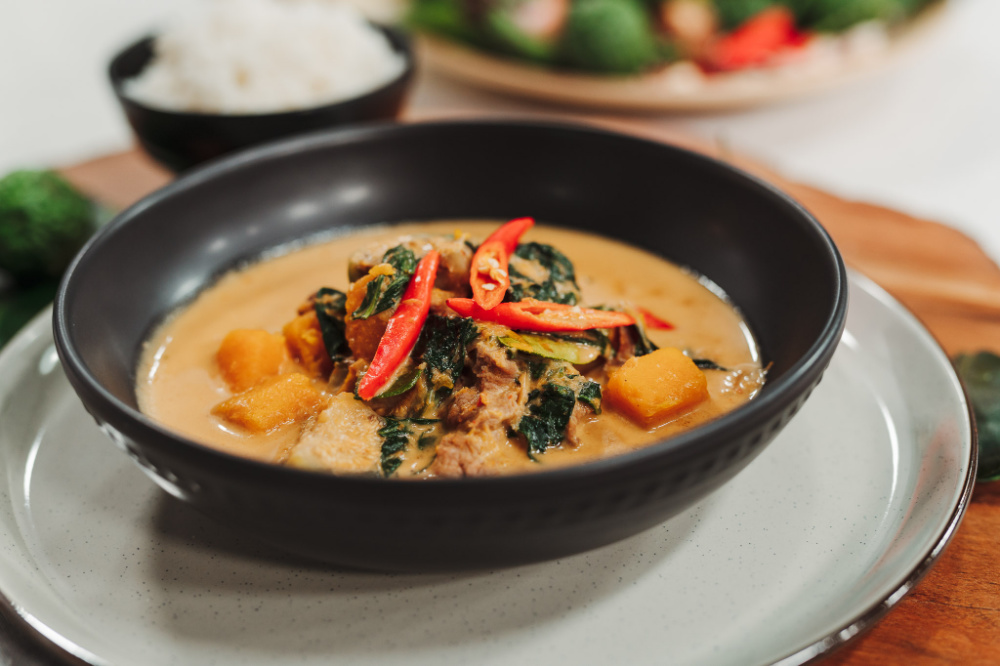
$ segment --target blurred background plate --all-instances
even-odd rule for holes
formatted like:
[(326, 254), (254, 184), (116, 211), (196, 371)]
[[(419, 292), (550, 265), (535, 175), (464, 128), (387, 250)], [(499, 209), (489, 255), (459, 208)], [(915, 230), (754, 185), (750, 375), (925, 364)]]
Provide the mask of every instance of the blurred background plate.
[[(775, 662), (798, 664), (818, 658), (867, 629), (905, 595), (941, 553), (960, 522), (971, 493), (976, 457), (967, 405), (947, 357), (917, 320), (879, 287), (853, 273), (847, 329), (835, 357), (813, 397), (767, 450), (725, 487), (673, 520), (617, 544), (557, 561), (490, 572), (454, 575), (383, 575), (309, 565), (269, 549), (215, 523), (156, 488), (101, 433), (70, 388), (53, 349), (48, 311), (34, 320), (0, 356), (0, 529), (9, 536), (0, 546), (0, 593), (22, 618), (41, 635), (88, 663), (106, 666), (205, 664), (228, 666), (371, 664), (478, 664), (571, 663), (584, 665), (677, 663), (750, 666)], [(68, 657), (50, 663), (80, 663)]]
[(481, 88), (533, 99), (584, 108), (629, 111), (701, 111), (746, 108), (826, 91), (884, 71), (925, 39), (942, 21), (946, 2), (939, 2), (930, 6), (905, 25), (892, 31), (887, 44), (872, 48), (861, 45), (838, 53), (837, 57), (825, 57), (768, 69), (757, 69), (703, 76), (691, 65), (672, 66), (653, 73), (636, 76), (604, 76), (560, 71), (505, 58), (436, 36), (421, 34), (417, 38), (418, 57), (427, 66), (447, 76)]

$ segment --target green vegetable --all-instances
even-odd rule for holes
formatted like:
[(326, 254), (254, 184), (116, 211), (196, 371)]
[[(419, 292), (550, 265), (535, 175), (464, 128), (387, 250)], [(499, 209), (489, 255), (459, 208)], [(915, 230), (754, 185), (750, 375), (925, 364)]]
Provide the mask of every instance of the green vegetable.
[(0, 270), (7, 271), (17, 282), (28, 283), (43, 279), (60, 277), (72, 258), (94, 231), (97, 225), (95, 205), (53, 171), (14, 171), (0, 180)]
[(587, 380), (581, 386), (577, 394), (577, 399), (590, 407), (597, 414), (601, 414), (601, 404), (602, 396), (600, 384), (593, 381)]
[(492, 10), (487, 12), (483, 22), (483, 30), (491, 45), (501, 52), (506, 52), (524, 59), (542, 62), (547, 62), (552, 60), (555, 50), (555, 44), (532, 36), (524, 32), (511, 18), (511, 10), (515, 5), (511, 3), (502, 3), (495, 6)]
[(527, 360), (527, 364), (531, 380), (536, 381), (542, 378), (548, 370), (550, 364), (546, 361)]
[[(589, 346), (597, 348), (599, 355), (610, 356), (611, 350), (610, 340), (606, 330), (598, 329), (592, 329), (588, 330), (569, 333), (549, 333), (548, 336), (576, 344)], [(598, 306), (592, 309), (608, 309), (602, 306)]]
[(447, 37), (470, 43), (475, 43), (479, 40), (476, 32), (470, 25), (463, 10), (461, 0), (416, 0), (411, 5), (406, 21), (409, 26)]
[(0, 295), (0, 347), (4, 346), (21, 328), (52, 301), (58, 286), (58, 280), (49, 279)]
[(799, 24), (803, 27), (823, 32), (841, 32), (859, 23), (875, 20), (891, 22), (905, 18), (915, 3), (910, 0), (785, 0), (796, 14)]
[(511, 284), (503, 300), (514, 303), (529, 298), (550, 302), (574, 305), (579, 301), (579, 287), (576, 282), (574, 266), (570, 260), (558, 250), (549, 245), (532, 242), (520, 244), (515, 251), (508, 269)]
[(498, 342), (509, 348), (550, 359), (563, 360), (576, 365), (586, 365), (596, 360), (600, 355), (600, 349), (594, 345), (580, 344), (551, 336), (512, 332), (508, 335), (498, 338)]
[(353, 319), (366, 319), (377, 313), (397, 307), (406, 288), (416, 268), (417, 262), (412, 251), (402, 246), (395, 246), (387, 251), (383, 257), (383, 263), (388, 263), (396, 270), (392, 276), (384, 275), (379, 275), (367, 284), (365, 297), (362, 302), (352, 314)]
[(958, 355), (954, 360), (955, 367), (964, 384), (973, 408), (979, 440), (979, 465), (977, 475), (978, 481), (992, 481), (1000, 479), (1000, 356), (986, 351), (982, 351), (972, 355)]
[(383, 440), (380, 459), (380, 466), (383, 476), (390, 477), (399, 467), (403, 461), (403, 454), (413, 441), (420, 448), (424, 448), (435, 441), (438, 435), (434, 431), (439, 423), (438, 419), (408, 418), (400, 419), (388, 417), (384, 417), (385, 424), (377, 433)]
[(317, 291), (314, 298), (314, 306), (326, 350), (332, 360), (337, 361), (349, 355), (350, 351), (345, 335), (346, 297), (344, 293), (334, 289), (324, 287)]
[(529, 457), (543, 452), (550, 446), (558, 445), (563, 440), (577, 397), (571, 388), (554, 383), (547, 383), (540, 389), (535, 389), (529, 394), (528, 411), (520, 420), (515, 430), (527, 440)]
[(378, 398), (386, 398), (399, 396), (413, 388), (417, 383), (422, 375), (422, 368), (416, 368), (399, 377), (390, 387), (376, 396)]
[(657, 350), (658, 346), (649, 338), (645, 321), (645, 319), (639, 311), (633, 308), (626, 308), (626, 312), (634, 318), (635, 324), (622, 329), (623, 333), (630, 336), (634, 344), (634, 356), (642, 356)]
[(637, 73), (655, 64), (659, 58), (659, 46), (649, 15), (641, 2), (637, 0), (576, 0), (572, 5), (561, 42), (561, 54), (568, 65), (591, 71), (628, 74)]
[[(724, 30), (728, 31), (736, 28), (757, 14), (771, 7), (783, 4), (775, 0), (713, 0), (719, 20), (720, 25)], [(801, 2), (810, 0), (797, 0)]]
[(438, 402), (451, 393), (464, 368), (466, 356), (466, 347), (478, 336), (478, 329), (472, 319), (442, 316), (431, 312), (424, 324), (421, 335), (416, 344), (417, 356), (425, 366)]
[(541, 383), (529, 393), (526, 413), (522, 417), (514, 430), (527, 440), (529, 456), (534, 460), (536, 454), (543, 453), (548, 447), (557, 445), (563, 441), (569, 421), (577, 401), (587, 404), (595, 413), (601, 413), (601, 385), (575, 373), (571, 365), (560, 361), (547, 361), (543, 363), (528, 363), (531, 379)]

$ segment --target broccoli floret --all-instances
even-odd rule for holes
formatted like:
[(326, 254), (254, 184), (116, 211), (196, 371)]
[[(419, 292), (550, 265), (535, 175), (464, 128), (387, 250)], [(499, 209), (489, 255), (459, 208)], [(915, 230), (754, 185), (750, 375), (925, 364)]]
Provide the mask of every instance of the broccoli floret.
[(636, 73), (654, 64), (659, 60), (660, 49), (648, 16), (642, 4), (636, 0), (578, 0), (572, 5), (562, 41), (562, 52), (568, 64), (587, 70), (618, 73)]
[(904, 18), (908, 13), (909, 5), (913, 4), (913, 0), (786, 0), (798, 17), (801, 26), (823, 32), (840, 32), (860, 23), (873, 20), (891, 22)]
[(731, 30), (737, 27), (753, 16), (771, 7), (784, 4), (775, 0), (713, 0), (719, 20), (720, 26), (725, 30)]
[(17, 281), (24, 283), (60, 276), (74, 255), (93, 232), (96, 226), (94, 204), (52, 171), (23, 171), (14, 171), (0, 180), (0, 270), (5, 270)]

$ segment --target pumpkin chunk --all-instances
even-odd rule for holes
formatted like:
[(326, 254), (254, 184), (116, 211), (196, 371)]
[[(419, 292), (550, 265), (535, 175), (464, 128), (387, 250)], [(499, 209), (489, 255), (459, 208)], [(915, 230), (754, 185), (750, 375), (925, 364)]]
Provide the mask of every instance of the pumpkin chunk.
[(267, 432), (283, 425), (302, 422), (320, 411), (325, 405), (326, 401), (322, 392), (316, 388), (308, 377), (299, 373), (289, 373), (268, 379), (246, 391), (218, 404), (212, 409), (212, 413), (253, 433)]
[(289, 350), (292, 355), (301, 365), (306, 372), (315, 377), (327, 377), (332, 370), (333, 364), (324, 344), (322, 333), (315, 310), (310, 308), (305, 312), (286, 324), (282, 330)]
[(709, 397), (706, 377), (691, 359), (675, 348), (663, 348), (646, 355), (631, 358), (610, 376), (604, 395), (605, 402), (646, 428), (662, 424), (671, 417), (696, 405)]
[(237, 329), (228, 333), (222, 341), (216, 355), (217, 363), (223, 377), (231, 390), (238, 393), (248, 389), (265, 379), (279, 374), (283, 363), (288, 356), (284, 337), (264, 330), (254, 329)]
[(354, 319), (353, 314), (361, 305), (365, 299), (369, 283), (381, 275), (390, 275), (394, 269), (387, 264), (381, 264), (374, 267), (371, 272), (352, 284), (347, 294), (345, 306), (347, 314), (345, 321), (345, 335), (349, 346), (355, 356), (370, 362), (373, 358), (392, 313), (391, 309), (380, 312), (363, 319)]

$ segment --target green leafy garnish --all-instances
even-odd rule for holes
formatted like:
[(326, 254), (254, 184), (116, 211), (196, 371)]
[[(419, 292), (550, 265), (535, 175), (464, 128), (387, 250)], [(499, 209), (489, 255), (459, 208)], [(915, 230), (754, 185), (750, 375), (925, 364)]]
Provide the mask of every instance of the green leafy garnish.
[(596, 413), (601, 413), (601, 389), (599, 384), (573, 372), (572, 366), (563, 361), (544, 361), (537, 363), (528, 362), (529, 373), (533, 381), (544, 382), (529, 393), (526, 412), (521, 418), (515, 429), (528, 442), (528, 455), (533, 459), (549, 447), (560, 444), (565, 437), (567, 427), (577, 401), (587, 405)]
[[(531, 268), (522, 265), (523, 271), (517, 267), (517, 261), (512, 258), (508, 270), (511, 284), (503, 300), (510, 302), (520, 301), (529, 298), (550, 302), (574, 305), (579, 301), (579, 287), (576, 282), (574, 266), (568, 258), (552, 246), (539, 243), (532, 242), (519, 244), (513, 256), (533, 264)], [(544, 276), (540, 281), (529, 276), (528, 271), (539, 277)]]
[(417, 261), (412, 251), (400, 245), (389, 249), (383, 257), (382, 263), (390, 264), (396, 271), (390, 276), (386, 275), (379, 275), (367, 284), (365, 298), (352, 314), (353, 319), (366, 319), (376, 314), (396, 307), (399, 303), (408, 283), (417, 265)]
[(375, 396), (377, 398), (384, 398), (395, 397), (403, 394), (412, 389), (418, 382), (422, 374), (422, 368), (414, 368), (414, 369), (398, 378), (389, 388)]
[(992, 481), (1000, 479), (1000, 356), (986, 351), (982, 351), (971, 355), (961, 354), (954, 359), (955, 367), (964, 384), (973, 408), (978, 433), (979, 449), (979, 461), (977, 481)]
[(558, 445), (562, 441), (576, 402), (576, 395), (571, 388), (554, 383), (548, 383), (529, 393), (528, 413), (522, 416), (515, 430), (527, 440), (529, 457), (543, 452), (550, 446)]
[(597, 414), (601, 414), (601, 406), (602, 396), (600, 384), (589, 380), (585, 380), (586, 383), (582, 385), (577, 394), (577, 399), (581, 402), (588, 405)]
[(621, 329), (632, 337), (634, 345), (634, 356), (643, 356), (656, 351), (659, 347), (651, 341), (648, 335), (645, 319), (638, 311), (633, 308), (626, 308), (626, 312), (632, 316), (636, 324)]
[(478, 336), (478, 329), (472, 319), (456, 317), (446, 317), (431, 312), (424, 324), (420, 337), (415, 347), (422, 363), (426, 364), (428, 377), (434, 390), (435, 397), (440, 400), (449, 395), (456, 384), (464, 368), (466, 357), (466, 347)]
[(318, 290), (314, 297), (314, 308), (327, 352), (332, 360), (337, 361), (351, 354), (345, 335), (346, 296), (343, 292), (325, 287)]
[(406, 418), (400, 419), (389, 417), (384, 417), (385, 425), (376, 432), (383, 440), (380, 459), (380, 468), (384, 477), (389, 477), (399, 468), (403, 461), (403, 455), (412, 441), (416, 440), (417, 446), (422, 449), (436, 441), (437, 435), (432, 432), (439, 423), (439, 419), (413, 418)]
[(694, 364), (701, 370), (713, 370), (726, 371), (726, 368), (709, 359), (697, 358), (693, 360)]
[(529, 360), (527, 363), (529, 371), (529, 375), (532, 380), (536, 381), (542, 378), (545, 374), (549, 366), (549, 363), (545, 361), (537, 361)]

